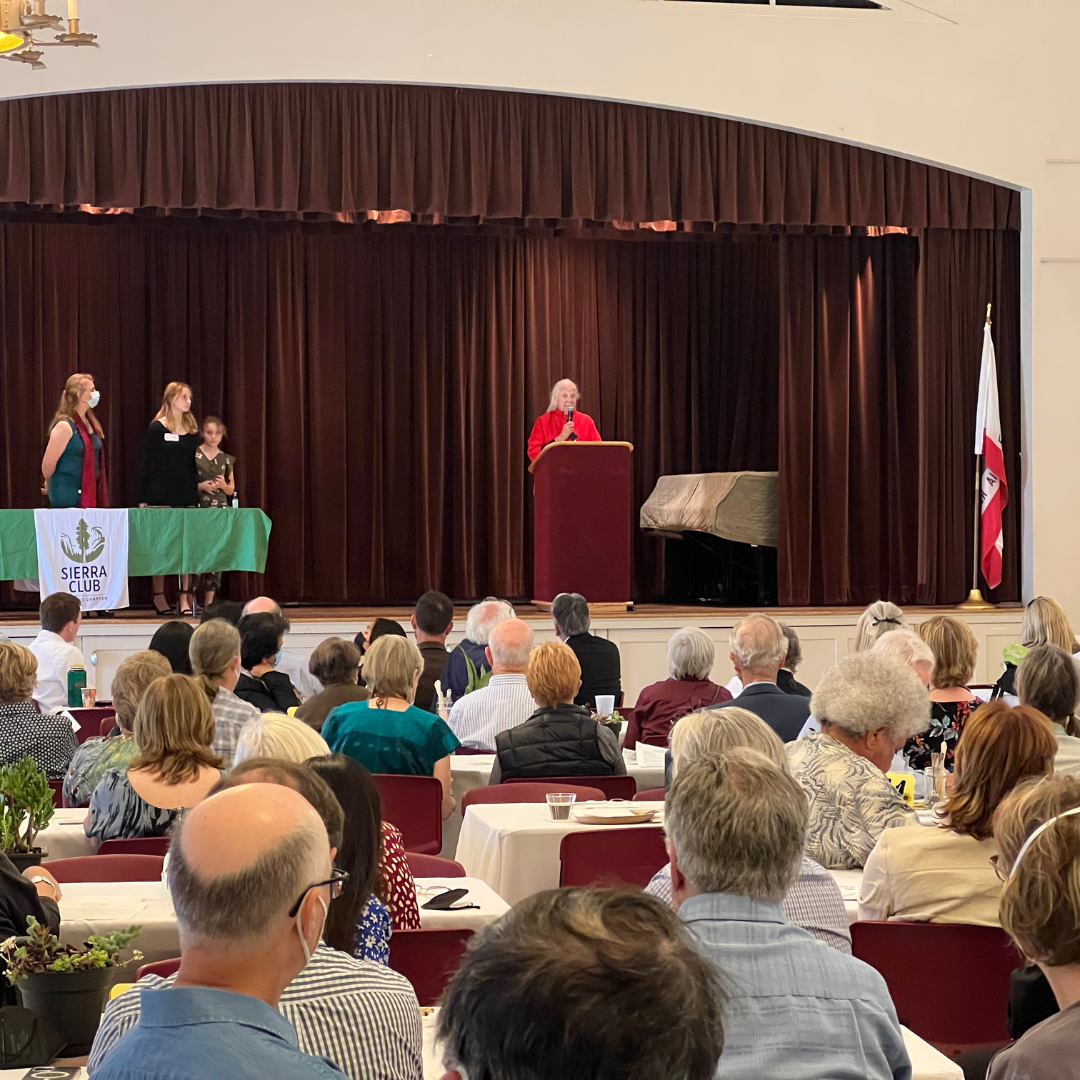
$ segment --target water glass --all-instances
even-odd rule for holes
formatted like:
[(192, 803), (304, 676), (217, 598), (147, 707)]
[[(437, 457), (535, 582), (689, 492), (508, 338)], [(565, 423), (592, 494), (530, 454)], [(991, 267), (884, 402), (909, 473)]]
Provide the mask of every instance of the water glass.
[(596, 695), (595, 699), (597, 714), (604, 717), (609, 716), (615, 711), (615, 695)]
[(576, 799), (576, 793), (559, 793), (553, 792), (546, 795), (546, 799), (550, 815), (553, 820), (569, 820), (572, 806)]

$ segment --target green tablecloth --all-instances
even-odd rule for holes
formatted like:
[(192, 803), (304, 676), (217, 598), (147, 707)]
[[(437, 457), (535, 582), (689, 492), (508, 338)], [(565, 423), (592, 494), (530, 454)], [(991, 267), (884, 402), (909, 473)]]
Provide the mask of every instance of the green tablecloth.
[[(133, 508), (128, 511), (129, 525), (128, 574), (132, 577), (234, 570), (264, 572), (271, 522), (263, 511), (255, 508), (185, 509), (153, 508)], [(0, 509), (0, 580), (37, 579), (38, 573), (34, 512), (30, 509)]]

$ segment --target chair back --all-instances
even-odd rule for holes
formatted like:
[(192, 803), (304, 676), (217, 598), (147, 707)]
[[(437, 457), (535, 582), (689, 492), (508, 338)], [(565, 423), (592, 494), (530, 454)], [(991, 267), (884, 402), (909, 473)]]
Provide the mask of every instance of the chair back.
[[(609, 775), (603, 776), (554, 777), (511, 778), (502, 782), (506, 784), (535, 783), (539, 781), (548, 784), (585, 786), (600, 789), (606, 799), (615, 799), (632, 800), (636, 792), (636, 780), (630, 775)], [(564, 785), (551, 790), (566, 790)]]
[(181, 959), (177, 957), (142, 965), (134, 972), (136, 981), (147, 975), (156, 975), (162, 978), (168, 978), (179, 970)]
[(373, 774), (372, 778), (380, 795), (382, 819), (394, 825), (401, 832), (405, 851), (436, 855), (442, 848), (442, 784), (433, 777), (389, 774)]
[(463, 816), (470, 805), (478, 804), (545, 803), (547, 794), (557, 792), (576, 794), (576, 802), (595, 801), (604, 801), (604, 793), (600, 788), (557, 783), (545, 780), (541, 782), (502, 784), (476, 788), (465, 792), (461, 801), (461, 811)]
[(145, 837), (143, 838), (104, 840), (100, 843), (97, 855), (117, 855), (130, 854), (164, 856), (169, 851), (170, 837)]
[(458, 928), (454, 929), (427, 929), (395, 930), (390, 938), (389, 967), (405, 976), (414, 988), (421, 1008), (436, 1005), (460, 964), (468, 942), (475, 932), (471, 929)]
[(64, 806), (63, 797), (63, 779), (57, 780), (49, 780), (48, 783), (52, 793), (52, 801), (54, 807), (59, 808)]
[[(851, 927), (853, 954), (879, 971), (887, 984), (901, 1023), (951, 1057), (964, 1049), (1009, 1041), (1006, 1022), (1011, 972), (1023, 962), (1004, 930), (997, 927), (893, 921), (856, 921)], [(932, 956), (935, 962), (930, 968), (920, 960)]]
[(117, 725), (116, 719), (115, 715), (102, 717), (99, 724), (99, 735), (106, 738)]
[(59, 883), (92, 882), (104, 882), (161, 881), (164, 859), (161, 855), (137, 854), (96, 855), (43, 862), (43, 867), (48, 870)]
[(645, 789), (636, 793), (633, 798), (634, 801), (639, 801), (648, 802), (653, 801), (664, 802), (666, 793), (664, 787), (659, 788)]
[(466, 877), (466, 871), (461, 864), (453, 860), (431, 855), (412, 852), (407, 852), (405, 856), (406, 862), (411, 873), (414, 878), (459, 877)]
[(560, 846), (560, 886), (602, 886), (624, 884), (644, 888), (658, 870), (669, 861), (663, 838), (663, 830), (660, 826), (638, 825), (625, 827), (571, 832), (563, 837)]

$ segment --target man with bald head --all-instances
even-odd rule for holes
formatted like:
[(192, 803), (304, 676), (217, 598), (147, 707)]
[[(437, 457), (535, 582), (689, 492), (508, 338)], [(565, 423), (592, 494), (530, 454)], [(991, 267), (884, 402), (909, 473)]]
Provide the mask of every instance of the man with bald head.
[[(285, 674), (289, 679), (301, 702), (313, 697), (324, 689), (323, 685), (308, 669), (308, 656), (298, 656), (287, 650), (283, 650), (280, 658), (275, 667), (275, 671)], [(240, 617), (252, 614), (267, 613), (278, 615), (286, 621), (286, 633), (289, 628), (287, 619), (278, 603), (268, 596), (259, 596), (245, 603)]]
[(571, 379), (561, 379), (553, 388), (547, 412), (536, 419), (528, 441), (528, 454), (530, 461), (534, 461), (545, 447), (551, 443), (572, 441), (601, 441), (601, 437), (592, 418), (576, 409), (581, 395)]
[(515, 617), (499, 621), (491, 630), (485, 654), (492, 673), (487, 686), (473, 691), (455, 703), (450, 713), (448, 724), (463, 746), (494, 752), (496, 736), (501, 732), (517, 726), (528, 720), (537, 707), (527, 687), (525, 673), (533, 643), (533, 632), (525, 622)]
[(283, 991), (307, 964), (318, 945), (329, 904), (337, 890), (325, 825), (313, 807), (296, 791), (284, 786), (254, 783), (223, 791), (190, 810), (172, 840), (169, 880), (181, 941), (181, 965), (172, 988), (142, 991), (140, 1020), (120, 1041), (94, 1074), (101, 1080), (202, 1080), (210, 1076), (256, 1076), (263, 1080), (339, 1080), (344, 1074), (324, 1059), (307, 1055), (298, 1049), (295, 1029), (276, 1009)]

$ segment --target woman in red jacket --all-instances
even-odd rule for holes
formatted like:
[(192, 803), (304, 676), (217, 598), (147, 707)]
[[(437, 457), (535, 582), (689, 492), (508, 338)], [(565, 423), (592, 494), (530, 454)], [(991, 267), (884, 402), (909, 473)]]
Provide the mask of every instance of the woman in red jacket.
[(528, 443), (528, 454), (530, 461), (535, 460), (546, 445), (553, 442), (574, 441), (601, 441), (601, 437), (591, 417), (576, 410), (580, 394), (575, 384), (570, 379), (562, 379), (553, 388), (548, 410), (535, 421)]

